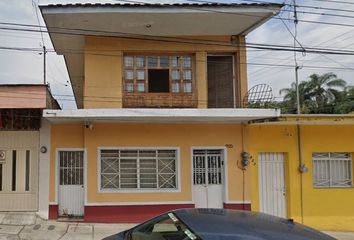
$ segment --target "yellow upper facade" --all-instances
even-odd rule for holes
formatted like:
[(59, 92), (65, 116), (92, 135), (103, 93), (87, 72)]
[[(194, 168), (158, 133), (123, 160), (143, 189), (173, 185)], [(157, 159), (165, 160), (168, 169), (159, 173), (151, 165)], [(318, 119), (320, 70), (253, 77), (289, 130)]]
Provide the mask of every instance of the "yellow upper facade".
[[(83, 98), (83, 108), (158, 107), (171, 107), (208, 108), (208, 76), (212, 77), (208, 71), (208, 55), (230, 56), (232, 66), (230, 80), (235, 86), (233, 98), (238, 107), (247, 90), (247, 78), (246, 57), (245, 47), (239, 47), (216, 45), (211, 45), (196, 43), (164, 42), (149, 40), (115, 38), (85, 37), (85, 72)], [(154, 83), (165, 71), (169, 75), (159, 83), (161, 87), (167, 79), (167, 89), (153, 89)], [(193, 39), (211, 40), (211, 39), (226, 43), (230, 42), (231, 36), (221, 36), (217, 37), (193, 37)], [(244, 43), (244, 36), (239, 36), (236, 41)], [(222, 74), (216, 73), (220, 78)], [(154, 61), (158, 62), (155, 67)], [(221, 68), (219, 71), (226, 71)]]

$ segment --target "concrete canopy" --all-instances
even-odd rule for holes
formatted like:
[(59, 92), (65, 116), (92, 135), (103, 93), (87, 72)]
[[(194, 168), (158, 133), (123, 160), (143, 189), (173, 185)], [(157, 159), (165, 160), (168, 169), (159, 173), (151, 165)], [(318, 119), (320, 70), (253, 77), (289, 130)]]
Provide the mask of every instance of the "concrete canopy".
[(43, 111), (43, 117), (54, 124), (60, 123), (81, 122), (109, 122), (122, 123), (126, 122), (145, 123), (218, 123), (246, 123), (252, 120), (272, 118), (280, 117), (280, 111), (275, 109), (80, 109), (78, 110), (47, 110)]

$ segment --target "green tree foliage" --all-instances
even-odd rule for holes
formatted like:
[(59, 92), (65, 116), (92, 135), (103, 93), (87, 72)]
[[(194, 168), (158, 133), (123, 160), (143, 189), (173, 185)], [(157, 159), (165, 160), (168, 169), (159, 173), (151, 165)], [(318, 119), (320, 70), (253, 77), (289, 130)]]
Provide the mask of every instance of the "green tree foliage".
[[(347, 84), (344, 80), (340, 79), (333, 73), (327, 73), (322, 75), (316, 74), (310, 75), (308, 81), (302, 81), (299, 85), (301, 113), (316, 114), (324, 113), (325, 114), (342, 114), (354, 111), (354, 107), (353, 86), (346, 86)], [(279, 103), (279, 108), (281, 108), (283, 113), (296, 113), (296, 84), (292, 83), (291, 87), (280, 90), (280, 94), (284, 94), (284, 101)]]
[[(344, 114), (354, 112), (354, 86), (347, 86), (347, 84), (344, 80), (340, 79), (333, 73), (327, 73), (322, 75), (316, 74), (310, 75), (307, 81), (302, 81), (299, 85), (300, 105), (301, 113), (306, 114)], [(280, 94), (284, 97), (282, 102), (272, 102), (259, 104), (255, 103), (250, 104), (248, 107), (259, 108), (280, 108), (282, 113), (294, 114), (297, 113), (296, 102), (296, 84), (293, 82), (289, 88), (280, 89)]]

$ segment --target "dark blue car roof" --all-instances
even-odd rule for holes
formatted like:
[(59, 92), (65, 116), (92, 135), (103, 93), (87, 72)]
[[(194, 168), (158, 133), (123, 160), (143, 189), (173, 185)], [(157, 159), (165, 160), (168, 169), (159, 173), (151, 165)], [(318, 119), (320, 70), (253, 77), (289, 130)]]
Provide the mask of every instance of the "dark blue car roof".
[(242, 211), (219, 209), (181, 209), (173, 211), (179, 219), (187, 225), (204, 240), (210, 240), (208, 239), (219, 240), (269, 240), (333, 240), (333, 238), (316, 230), (294, 222), (291, 220), (284, 219), (261, 213)]

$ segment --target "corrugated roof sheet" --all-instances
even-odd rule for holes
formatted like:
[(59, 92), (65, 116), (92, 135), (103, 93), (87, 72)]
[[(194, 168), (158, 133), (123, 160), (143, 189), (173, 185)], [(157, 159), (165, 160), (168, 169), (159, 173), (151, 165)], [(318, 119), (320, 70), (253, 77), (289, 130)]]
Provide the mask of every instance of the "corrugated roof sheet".
[(41, 8), (72, 7), (155, 7), (192, 7), (280, 7), (284, 4), (272, 3), (210, 3), (206, 2), (194, 3), (143, 3), (132, 1), (129, 3), (86, 3), (64, 4), (58, 4), (40, 5)]

